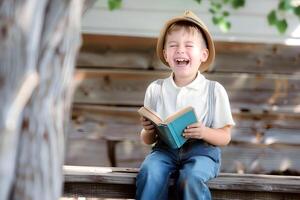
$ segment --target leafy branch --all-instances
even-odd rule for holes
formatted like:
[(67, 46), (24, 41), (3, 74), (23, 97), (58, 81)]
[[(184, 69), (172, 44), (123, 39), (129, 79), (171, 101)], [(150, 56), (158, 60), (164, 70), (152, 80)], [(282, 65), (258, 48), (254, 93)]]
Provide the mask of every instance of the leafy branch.
[[(286, 30), (288, 26), (288, 23), (286, 19), (285, 13), (290, 12), (294, 13), (300, 20), (300, 1), (282, 0), (278, 3), (278, 5), (277, 9), (274, 9), (270, 11), (267, 17), (269, 25), (274, 26), (275, 26), (280, 33), (285, 33)], [(298, 2), (298, 6), (297, 4)]]
[(113, 10), (121, 8), (122, 2), (122, 0), (108, 0), (108, 5), (110, 10)]
[[(230, 15), (229, 11), (227, 9), (226, 11), (225, 5), (230, 5), (231, 8), (237, 9), (244, 6), (245, 4), (245, 0), (222, 0), (224, 1), (216, 0), (211, 0), (210, 2), (210, 6), (209, 11), (212, 15), (212, 22), (220, 28), (223, 32), (227, 32), (231, 27), (231, 23), (228, 19), (228, 18)], [(195, 0), (199, 3), (201, 3), (201, 0)]]

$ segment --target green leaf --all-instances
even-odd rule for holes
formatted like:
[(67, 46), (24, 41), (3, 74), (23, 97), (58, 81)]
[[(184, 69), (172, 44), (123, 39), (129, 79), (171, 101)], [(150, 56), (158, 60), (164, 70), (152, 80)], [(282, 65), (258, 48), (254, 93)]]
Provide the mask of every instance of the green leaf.
[(236, 9), (240, 7), (243, 7), (245, 4), (245, 0), (232, 0), (231, 5), (232, 3), (232, 7)]
[(112, 10), (118, 9), (121, 8), (122, 2), (122, 0), (108, 0), (109, 9)]
[(201, 2), (201, 0), (195, 0), (196, 2), (200, 4)]
[(278, 10), (285, 11), (292, 9), (292, 7), (290, 3), (290, 0), (281, 0), (278, 5)]
[(296, 6), (298, 7), (293, 8), (294, 14), (299, 17), (300, 17), (300, 6)]
[(287, 21), (284, 19), (280, 20), (278, 20), (276, 24), (277, 29), (281, 34), (285, 33), (286, 30), (288, 26)]
[(213, 16), (212, 20), (214, 25), (218, 25), (219, 24), (221, 19), (219, 17)]
[(216, 11), (214, 9), (210, 8), (209, 11), (210, 13), (215, 14), (216, 14)]
[(220, 10), (222, 8), (222, 4), (221, 3), (217, 3), (216, 6), (216, 8)]
[(223, 0), (224, 4), (230, 3), (229, 2), (230, 0)]
[(223, 14), (224, 17), (227, 17), (231, 14), (227, 11), (224, 11)]
[(228, 32), (229, 31), (231, 27), (231, 23), (227, 21), (223, 20), (225, 21), (222, 20), (219, 24), (220, 25), (218, 25), (221, 30), (221, 31), (226, 32)]
[(215, 10), (216, 11), (217, 11), (221, 10), (222, 6), (222, 4), (220, 3), (216, 3), (218, 2), (211, 1), (211, 8)]
[(273, 25), (276, 24), (277, 20), (276, 11), (274, 10), (272, 10), (268, 15), (267, 17), (269, 25)]

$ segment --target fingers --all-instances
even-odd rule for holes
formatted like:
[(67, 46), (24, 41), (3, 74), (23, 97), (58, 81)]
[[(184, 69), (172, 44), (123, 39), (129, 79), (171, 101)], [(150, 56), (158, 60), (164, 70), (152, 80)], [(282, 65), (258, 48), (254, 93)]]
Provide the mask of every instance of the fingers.
[(189, 139), (189, 138), (202, 139), (203, 137), (201, 133), (199, 132), (195, 132), (197, 131), (193, 132), (184, 132), (183, 135), (185, 138)]
[(191, 138), (192, 139), (203, 139), (203, 136), (198, 134), (188, 134), (184, 133), (183, 136), (187, 139)]
[(204, 124), (200, 123), (202, 122), (198, 122), (193, 124), (192, 124), (187, 127), (184, 131), (183, 135), (185, 138), (189, 138), (202, 139), (203, 137), (203, 130)]
[(153, 132), (155, 127), (152, 123), (152, 122), (143, 117), (141, 117), (140, 120), (143, 127), (146, 131), (152, 131), (153, 129)]
[(188, 126), (187, 128), (202, 128), (200, 127), (204, 126), (204, 124), (200, 122), (195, 122), (197, 123), (194, 123)]
[(155, 128), (155, 126), (151, 124), (152, 125), (143, 126), (145, 130), (151, 130)]
[(142, 125), (149, 125), (153, 123), (145, 118), (141, 118), (141, 121)]
[(201, 128), (186, 128), (184, 131), (184, 133), (188, 134), (192, 134), (196, 133), (201, 132)]

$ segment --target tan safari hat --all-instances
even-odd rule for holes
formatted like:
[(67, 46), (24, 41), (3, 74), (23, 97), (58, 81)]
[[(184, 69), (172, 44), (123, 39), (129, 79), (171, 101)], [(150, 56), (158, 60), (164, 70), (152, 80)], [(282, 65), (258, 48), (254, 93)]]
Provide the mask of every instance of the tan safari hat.
[(193, 12), (189, 11), (185, 11), (183, 15), (172, 18), (168, 21), (167, 21), (162, 29), (158, 38), (156, 49), (157, 55), (160, 59), (165, 65), (169, 66), (164, 57), (163, 51), (164, 47), (165, 40), (165, 36), (168, 29), (172, 24), (181, 21), (186, 21), (191, 22), (198, 26), (202, 31), (206, 40), (208, 51), (209, 49), (209, 55), (208, 59), (199, 66), (199, 70), (202, 72), (206, 71), (213, 62), (215, 57), (215, 49), (213, 41), (211, 35), (208, 30), (206, 26), (204, 24)]

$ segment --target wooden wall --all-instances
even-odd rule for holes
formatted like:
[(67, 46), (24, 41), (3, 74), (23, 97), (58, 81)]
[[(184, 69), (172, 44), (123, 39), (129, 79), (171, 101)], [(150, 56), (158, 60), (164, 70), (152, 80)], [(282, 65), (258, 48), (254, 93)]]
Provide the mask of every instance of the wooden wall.
[[(300, 171), (300, 156), (298, 152), (300, 145), (300, 48), (280, 45), (216, 42), (217, 58), (213, 67), (205, 76), (210, 79), (219, 81), (226, 89), (230, 98), (233, 115), (237, 124), (232, 133), (232, 141), (229, 146), (223, 148), (222, 172), (254, 173), (270, 173), (274, 171)], [(168, 76), (169, 70), (155, 57), (155, 39), (133, 37), (84, 35), (84, 43), (78, 58), (76, 78), (78, 86), (74, 99), (73, 116), (73, 127), (70, 132), (69, 151), (76, 151), (75, 142), (86, 139), (90, 140), (84, 145), (104, 145), (103, 138), (110, 137), (121, 138), (125, 140), (117, 146), (117, 158), (118, 164), (128, 167), (130, 161), (137, 161), (132, 165), (136, 168), (150, 149), (140, 143), (138, 133), (141, 128), (139, 124), (137, 110), (142, 105), (146, 87), (153, 80)], [(73, 157), (67, 160), (71, 165), (76, 156), (77, 161), (89, 165), (82, 156), (73, 154)], [(98, 155), (90, 155), (96, 159)]]

